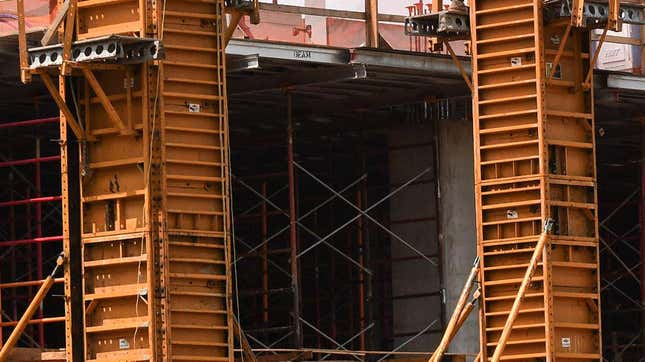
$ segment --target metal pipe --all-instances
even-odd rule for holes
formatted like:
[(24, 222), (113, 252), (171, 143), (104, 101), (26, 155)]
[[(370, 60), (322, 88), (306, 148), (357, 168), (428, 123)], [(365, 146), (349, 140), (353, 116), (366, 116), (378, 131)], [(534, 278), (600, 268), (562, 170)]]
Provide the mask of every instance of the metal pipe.
[[(276, 215), (281, 213), (290, 219), (290, 213), (284, 210), (257, 191), (241, 180), (236, 178), (236, 181), (260, 198), (265, 202), (276, 209), (277, 211)], [(325, 241), (324, 244), (337, 253), (362, 270), (369, 274), (373, 273), (362, 266), (348, 255), (329, 243)], [(300, 222), (300, 220), (304, 219), (306, 215), (298, 217), (296, 221), (297, 226), (311, 235), (317, 240), (321, 240), (320, 236), (305, 225)], [(255, 250), (260, 247), (264, 247), (275, 235), (280, 233), (283, 231), (279, 231), (278, 233), (262, 242), (251, 250)], [(290, 229), (290, 224), (285, 229)], [(300, 166), (294, 162), (296, 166)]]
[[(36, 246), (36, 278), (39, 280), (43, 278), (43, 251), (42, 244), (38, 243)], [(36, 237), (40, 239), (43, 235), (42, 224), (42, 203), (36, 203)], [(42, 196), (41, 173), (41, 163), (36, 161), (35, 168), (36, 197), (39, 198)], [(40, 346), (45, 346), (45, 338), (44, 323), (39, 323), (38, 328), (39, 342)], [(40, 138), (36, 138), (36, 159), (40, 159), (41, 155), (41, 147)], [(38, 313), (38, 318), (43, 320), (44, 316), (42, 305), (40, 303)]]
[(287, 94), (287, 118), (288, 123), (287, 127), (288, 165), (289, 199), (290, 223), (290, 249), (291, 285), (293, 292), (293, 317), (295, 334), (294, 336), (296, 348), (301, 348), (303, 339), (300, 314), (299, 277), (299, 272), (297, 252), (298, 252), (296, 202), (295, 188), (294, 149), (293, 124), (293, 107), (292, 94)]
[[(641, 344), (645, 347), (645, 161), (641, 163), (641, 183), (640, 216), (640, 248), (641, 266), (640, 270), (641, 290), (641, 306), (642, 310), (641, 315)], [(645, 155), (645, 127), (642, 127), (641, 134), (641, 154), (642, 152), (641, 160), (643, 155)], [(645, 31), (643, 33), (645, 36)]]
[[(32, 209), (31, 205), (27, 205), (25, 209), (26, 229), (27, 231), (26, 236), (30, 238), (34, 237), (32, 227), (33, 222), (32, 219)], [(32, 256), (33, 249), (33, 243), (26, 246), (24, 253), (26, 254), (26, 260), (33, 261), (33, 254)], [(26, 276), (31, 279), (33, 279), (33, 263), (29, 262), (28, 261), (26, 271)], [(25, 299), (29, 301), (33, 299), (34, 295), (32, 287), (27, 287), (26, 292)], [(27, 198), (31, 197), (30, 196), (30, 190), (27, 190)], [(30, 346), (35, 348), (35, 343)], [(43, 345), (40, 342), (39, 345)]]
[[(46, 318), (32, 319), (27, 322), (28, 325), (31, 325), (36, 324), (41, 325), (53, 323), (58, 323), (65, 322), (66, 318), (63, 316), (61, 317), (50, 317)], [(0, 323), (0, 327), (12, 327), (16, 326), (21, 322), (19, 321), (6, 321), (8, 322), (4, 322)]]
[(0, 168), (31, 164), (37, 164), (45, 162), (51, 162), (60, 160), (60, 155), (54, 156), (42, 157), (19, 160), (14, 160), (10, 161), (0, 162)]
[[(435, 266), (438, 266), (437, 262), (429, 258), (410, 243), (405, 240), (397, 234), (390, 230), (377, 220), (368, 214), (368, 211), (376, 205), (374, 205), (366, 210), (359, 209), (350, 201), (325, 183), (298, 163), (294, 163), (296, 167), (308, 175), (325, 188), (347, 203), (351, 207), (360, 213), (359, 214), (324, 238), (323, 238), (313, 245), (315, 246), (324, 241), (330, 236), (341, 230), (362, 216), (364, 216), (375, 224), (384, 231), (402, 243), (411, 250)], [(300, 256), (313, 247), (311, 247), (298, 255)]]
[[(358, 302), (359, 312), (359, 326), (362, 331), (365, 327), (366, 320), (365, 311), (365, 274), (359, 270), (358, 276), (359, 282), (359, 298)], [(364, 267), (364, 255), (363, 226), (364, 228), (362, 216), (357, 222), (357, 234), (358, 256), (358, 261), (361, 266)], [(357, 192), (356, 200), (358, 208), (362, 209), (362, 191), (360, 188)], [(360, 350), (366, 350), (366, 343), (365, 334), (360, 334)]]
[[(350, 352), (350, 351), (338, 342), (333, 338), (329, 336), (319, 329), (317, 328), (313, 325), (305, 320), (301, 317), (298, 319), (301, 321), (310, 328), (335, 345), (340, 349)], [(357, 357), (357, 355), (356, 354), (352, 354), (353, 357), (360, 361), (361, 359)]]
[(34, 298), (31, 302), (22, 316), (5, 344), (0, 351), (0, 362), (3, 362), (7, 360), (11, 351), (18, 341), (28, 324), (32, 316), (54, 283), (54, 277), (58, 270), (63, 264), (64, 260), (63, 256), (59, 256), (56, 265), (51, 274), (47, 277)]
[[(247, 254), (252, 253), (256, 251), (262, 247), (267, 243), (274, 239), (290, 228), (290, 225), (287, 225), (270, 236), (263, 242), (251, 248)], [(336, 198), (337, 196), (333, 195), (322, 203), (318, 205), (303, 215), (298, 217), (298, 222), (302, 221), (315, 212)], [(347, 191), (367, 176), (363, 175), (361, 178), (353, 182), (340, 191), (341, 193)], [(270, 206), (272, 203), (270, 200), (271, 196), (277, 194), (273, 192), (273, 194), (261, 201), (257, 204), (258, 206), (263, 202), (267, 202)], [(247, 187), (248, 190), (258, 195), (259, 195), (256, 191), (251, 188)], [(235, 260), (235, 264), (236, 263), (245, 257), (240, 257)], [(240, 179), (235, 178), (239, 183)], [(288, 190), (288, 185), (284, 188)], [(280, 208), (276, 206), (277, 209), (281, 210)], [(240, 183), (244, 186), (244, 183)]]
[(45, 202), (61, 201), (62, 197), (60, 196), (48, 196), (46, 197), (39, 197), (31, 198), (20, 200), (14, 200), (10, 201), (0, 202), (0, 207), (6, 207), (23, 205), (30, 204), (37, 204)]
[[(372, 323), (370, 325), (362, 329), (357, 333), (353, 336), (349, 338), (346, 342), (341, 345), (343, 347), (350, 343), (354, 340), (360, 336), (362, 336), (376, 324)], [(332, 355), (332, 353), (328, 353), (319, 360), (322, 361), (326, 359)], [(339, 348), (336, 348), (336, 350), (339, 350), (340, 346)], [(360, 351), (364, 351), (366, 350), (362, 350)]]
[(24, 121), (12, 122), (4, 123), (0, 123), (0, 129), (18, 127), (31, 126), (40, 125), (48, 123), (56, 123), (60, 122), (58, 117), (53, 117), (51, 118), (47, 118), (39, 119)]
[(46, 237), (37, 238), (18, 240), (4, 241), (0, 242), (0, 247), (6, 247), (24, 245), (30, 244), (45, 243), (57, 241), (61, 241), (63, 240), (62, 236), (50, 236)]
[[(264, 199), (261, 206), (262, 222), (261, 229), (263, 246), (262, 249), (262, 284), (264, 293), (262, 298), (263, 318), (263, 322), (268, 323), (269, 321), (269, 306), (268, 283), (268, 244), (264, 242), (268, 235), (267, 204)], [(263, 198), (267, 198), (267, 185), (266, 181), (263, 181), (261, 190)]]

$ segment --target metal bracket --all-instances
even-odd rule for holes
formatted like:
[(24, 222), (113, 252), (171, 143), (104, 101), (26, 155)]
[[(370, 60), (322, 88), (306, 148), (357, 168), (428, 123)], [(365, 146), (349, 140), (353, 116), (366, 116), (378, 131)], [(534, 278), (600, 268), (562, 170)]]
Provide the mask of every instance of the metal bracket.
[(458, 12), (448, 10), (435, 13), (418, 15), (405, 18), (405, 34), (411, 36), (421, 36), (438, 37), (449, 40), (466, 39), (470, 39), (470, 30), (469, 17), (467, 13)]
[[(163, 59), (165, 54), (162, 43), (158, 40), (125, 36), (112, 35), (109, 36), (79, 41), (72, 44), (71, 58), (70, 62), (102, 62), (122, 64), (128, 64), (141, 63), (153, 60)], [(29, 62), (29, 68), (34, 69), (59, 66), (63, 64), (63, 44), (56, 44), (48, 46), (33, 48), (28, 50)]]
[[(610, 15), (610, 4), (605, 1), (591, 0), (593, 1), (584, 1), (582, 12), (582, 26), (593, 28), (602, 28), (608, 23)], [(621, 4), (618, 13), (618, 18), (622, 23), (629, 24), (645, 25), (645, 6), (634, 4)], [(574, 0), (559, 0), (548, 2), (545, 7), (547, 12), (547, 18), (551, 20), (558, 18), (566, 18), (571, 17), (573, 10)]]

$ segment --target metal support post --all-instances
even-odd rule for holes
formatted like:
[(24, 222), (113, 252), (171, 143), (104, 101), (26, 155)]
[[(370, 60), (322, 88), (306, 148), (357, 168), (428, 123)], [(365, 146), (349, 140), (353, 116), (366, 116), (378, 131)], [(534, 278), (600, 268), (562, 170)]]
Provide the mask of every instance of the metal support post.
[(29, 323), (30, 319), (39, 307), (42, 301), (51, 287), (52, 287), (55, 282), (55, 275), (64, 262), (64, 258), (61, 254), (58, 259), (56, 265), (51, 274), (47, 277), (34, 298), (30, 303), (27, 309), (22, 316), (20, 320), (4, 345), (0, 351), (0, 362), (6, 361), (9, 356), (9, 354), (20, 338), (23, 332)]
[(295, 185), (294, 150), (293, 107), (292, 94), (287, 94), (287, 138), (289, 193), (290, 231), (290, 255), (291, 285), (293, 296), (293, 318), (295, 334), (294, 336), (295, 342), (295, 346), (298, 348), (302, 347), (303, 340), (300, 313), (299, 269), (297, 256), (298, 250), (296, 195)]
[[(42, 197), (41, 172), (41, 165), (40, 161), (41, 155), (41, 147), (40, 138), (36, 138), (36, 159), (38, 160), (35, 165), (36, 198)], [(36, 278), (40, 281), (43, 277), (43, 253), (42, 244), (38, 243), (36, 246), (36, 260), (37, 265)], [(36, 237), (40, 239), (43, 235), (42, 228), (42, 203), (35, 203), (36, 211)], [(44, 324), (38, 324), (39, 342), (41, 346), (45, 346), (45, 339)], [(40, 319), (44, 318), (42, 305), (39, 306), (38, 318)]]
[[(262, 224), (261, 229), (263, 246), (262, 249), (262, 287), (263, 291), (262, 300), (262, 308), (263, 322), (268, 325), (269, 319), (269, 298), (268, 261), (268, 245), (265, 241), (268, 235), (267, 202), (263, 200), (261, 209), (262, 219)], [(267, 194), (267, 184), (265, 180), (262, 184), (262, 195), (266, 200)]]
[[(359, 291), (358, 296), (359, 318), (359, 326), (362, 331), (365, 327), (366, 318), (365, 309), (365, 290), (366, 274), (359, 270), (358, 275)], [(364, 227), (362, 218), (359, 218), (357, 224), (357, 242), (359, 259), (359, 263), (362, 267), (364, 264), (364, 250), (363, 229)], [(358, 208), (362, 210), (362, 190), (358, 189), (356, 199)], [(365, 334), (360, 334), (360, 349), (365, 351), (366, 347)]]
[[(641, 300), (641, 340), (642, 350), (645, 354), (645, 161), (641, 161), (641, 183), (640, 216), (640, 255), (641, 259), (640, 276)], [(645, 160), (642, 156), (645, 156), (645, 117), (641, 121), (641, 160)]]

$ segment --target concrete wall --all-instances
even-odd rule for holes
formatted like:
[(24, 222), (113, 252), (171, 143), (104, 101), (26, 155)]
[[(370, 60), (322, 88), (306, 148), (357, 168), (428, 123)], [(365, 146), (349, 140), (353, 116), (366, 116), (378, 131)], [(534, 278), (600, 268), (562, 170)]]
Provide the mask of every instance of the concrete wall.
[[(413, 246), (426, 256), (438, 255), (438, 242), (434, 170), (434, 151), (432, 127), (420, 127), (392, 131), (389, 135), (389, 167), (391, 190), (395, 189), (428, 168), (433, 169), (418, 180), (401, 191), (390, 200), (390, 216), (391, 230)], [(441, 274), (439, 268), (420, 256), (394, 237), (391, 237), (392, 269), (393, 319), (394, 347), (397, 347), (436, 321), (430, 330), (438, 331), (441, 327), (442, 302), (439, 294)], [(439, 333), (424, 333), (407, 344), (401, 351), (428, 351), (434, 349), (440, 337)]]
[[(476, 230), (475, 226), (472, 122), (464, 120), (455, 121), (451, 120), (441, 120), (439, 124), (439, 180), (440, 196), (439, 200), (440, 210), (441, 233), (439, 237), (442, 246), (443, 262), (443, 278), (447, 301), (445, 318), (449, 319), (476, 255)], [(479, 337), (477, 313), (473, 313), (454, 340), (448, 351), (456, 353), (479, 353)]]

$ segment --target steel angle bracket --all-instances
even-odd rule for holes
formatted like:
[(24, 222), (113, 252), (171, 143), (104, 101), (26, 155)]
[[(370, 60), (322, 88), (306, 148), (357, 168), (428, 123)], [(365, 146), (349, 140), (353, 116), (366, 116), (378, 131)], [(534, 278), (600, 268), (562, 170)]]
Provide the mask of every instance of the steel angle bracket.
[[(593, 28), (603, 27), (608, 22), (610, 11), (608, 1), (587, 1), (584, 2), (583, 11), (583, 23), (586, 27)], [(636, 4), (620, 4), (618, 18), (625, 24), (630, 24), (645, 25), (645, 6)], [(556, 1), (549, 1), (545, 3), (546, 16), (547, 20), (552, 21), (558, 18), (567, 18), (571, 17), (572, 13), (573, 0), (558, 0)]]
[[(163, 45), (159, 40), (153, 39), (124, 36), (114, 35), (109, 36), (77, 41), (72, 44), (71, 59), (72, 62), (100, 62), (120, 64), (128, 64), (141, 63), (149, 61), (163, 59), (165, 55)], [(36, 69), (63, 65), (63, 44), (56, 44), (47, 46), (28, 49), (29, 69)]]
[(458, 12), (447, 10), (439, 12), (408, 17), (405, 18), (405, 34), (411, 36), (421, 36), (436, 37), (453, 40), (470, 38), (470, 30), (469, 17), (467, 13)]

